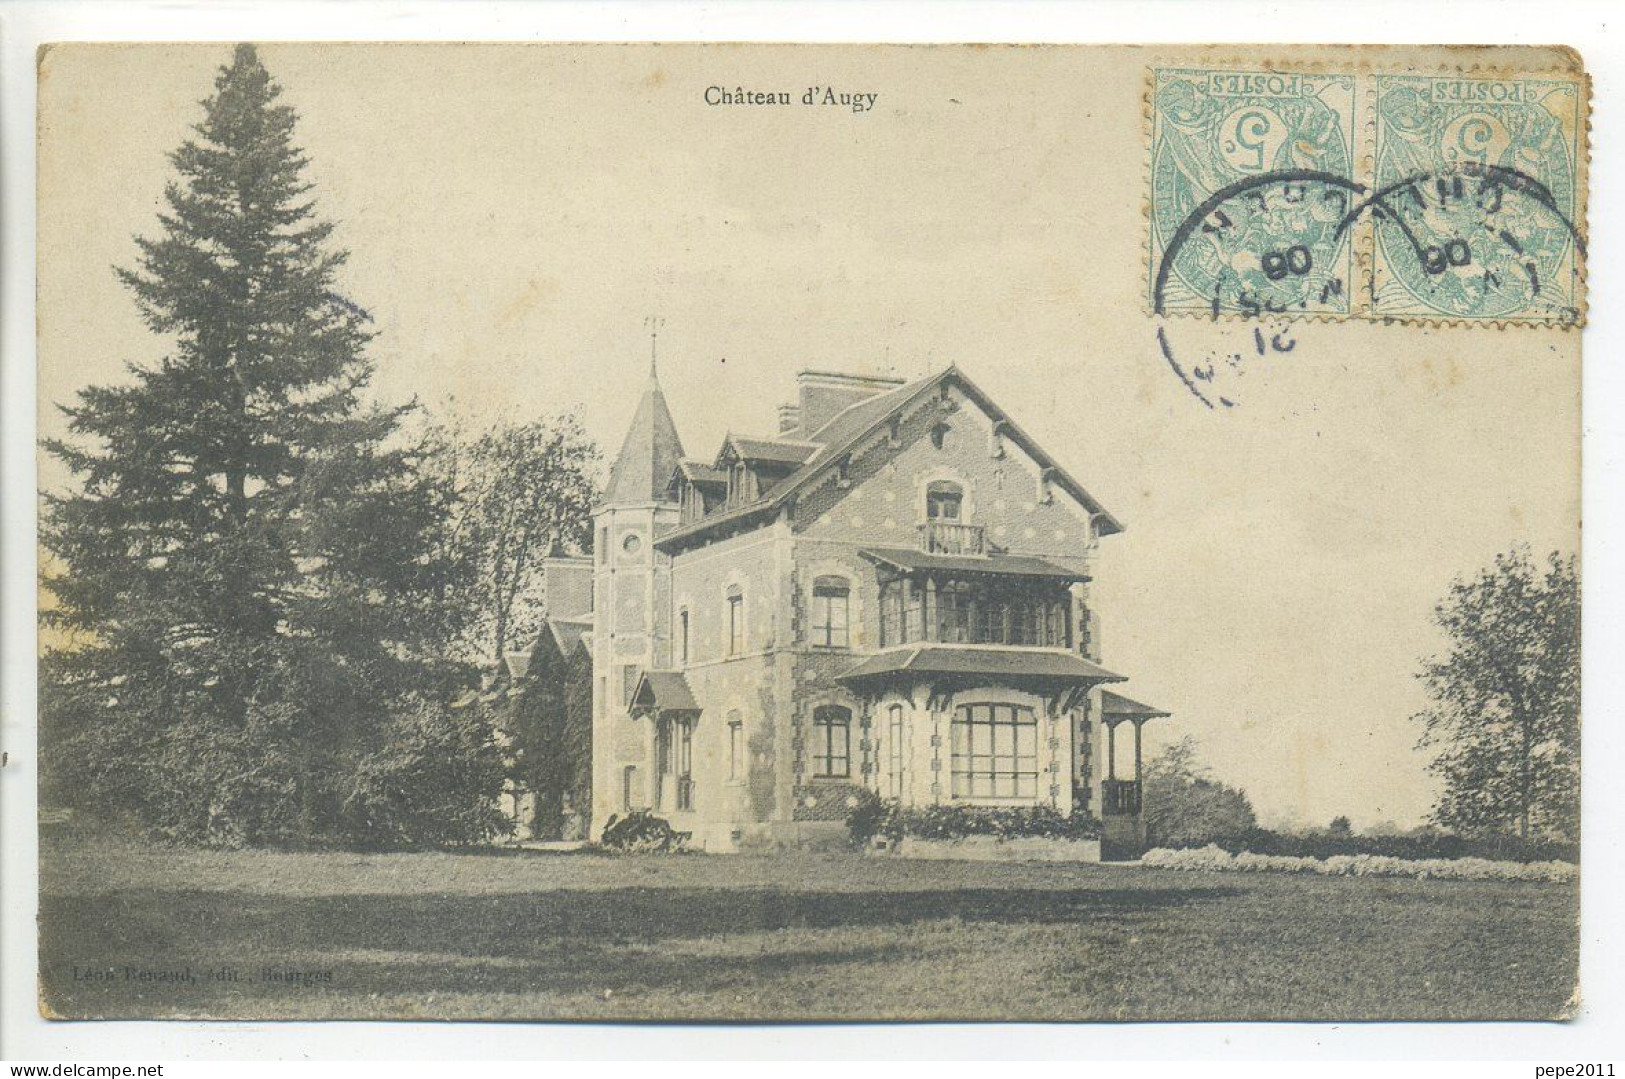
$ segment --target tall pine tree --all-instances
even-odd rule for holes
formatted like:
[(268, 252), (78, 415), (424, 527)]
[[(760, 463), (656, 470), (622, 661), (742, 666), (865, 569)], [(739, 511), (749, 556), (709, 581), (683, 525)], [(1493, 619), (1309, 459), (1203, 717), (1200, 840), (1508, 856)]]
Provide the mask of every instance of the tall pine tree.
[[(47, 499), (44, 542), (58, 570), (45, 581), (57, 604), (47, 617), (70, 634), (73, 644), (47, 655), (41, 671), (48, 774), (94, 807), (131, 809), (155, 831), (184, 841), (226, 843), (364, 842), (379, 835), (406, 840), (423, 803), (467, 802), (470, 839), (488, 827), (477, 803), (497, 790), (500, 757), (449, 713), (439, 735), (432, 729), (451, 674), (435, 664), (451, 631), (442, 597), (456, 585), (441, 536), (449, 492), (426, 477), (399, 427), (407, 408), (382, 409), (362, 401), (374, 368), (365, 355), (369, 316), (337, 291), (336, 276), (347, 255), (327, 244), (333, 226), (315, 216), (302, 152), (291, 142), (296, 119), (250, 45), (241, 45), (219, 75), (194, 136), (170, 156), (179, 178), (167, 185), (159, 238), (139, 240), (138, 266), (118, 271), (147, 325), (169, 348), (155, 365), (130, 364), (125, 384), (86, 388), (66, 411), (74, 438), (46, 444), (76, 474), (76, 492)], [(468, 791), (413, 791), (411, 760), (391, 779), (402, 743), (433, 744), (438, 736), (469, 764), (457, 771)]]

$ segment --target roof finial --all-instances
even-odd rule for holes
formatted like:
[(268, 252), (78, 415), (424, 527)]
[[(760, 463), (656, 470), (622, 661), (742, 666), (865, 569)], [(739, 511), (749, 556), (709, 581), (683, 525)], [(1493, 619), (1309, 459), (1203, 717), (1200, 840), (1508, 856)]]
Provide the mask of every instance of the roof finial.
[(652, 382), (658, 380), (657, 361), (657, 346), (658, 334), (664, 323), (664, 318), (652, 314), (645, 317), (645, 325), (649, 329), (651, 338), (650, 378)]

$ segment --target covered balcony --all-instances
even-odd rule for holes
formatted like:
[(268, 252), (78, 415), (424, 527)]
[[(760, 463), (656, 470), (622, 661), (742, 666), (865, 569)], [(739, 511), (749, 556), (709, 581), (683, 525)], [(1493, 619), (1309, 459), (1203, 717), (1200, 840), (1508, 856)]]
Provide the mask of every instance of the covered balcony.
[(1075, 644), (1071, 584), (1088, 579), (1084, 573), (1041, 558), (1006, 555), (983, 556), (942, 554), (904, 549), (877, 548), (861, 550), (861, 555), (876, 565), (880, 575), (880, 645), (886, 647), (914, 643), (993, 645), (1069, 649)]

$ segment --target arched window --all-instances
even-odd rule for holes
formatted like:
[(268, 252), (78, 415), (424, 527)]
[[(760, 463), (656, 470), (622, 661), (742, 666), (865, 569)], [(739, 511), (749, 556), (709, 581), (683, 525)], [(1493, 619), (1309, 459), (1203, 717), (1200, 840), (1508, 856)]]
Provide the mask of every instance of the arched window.
[(850, 776), (850, 734), (851, 712), (844, 707), (829, 705), (816, 708), (813, 719), (812, 758), (815, 778), (846, 778)]
[(820, 576), (814, 580), (812, 604), (811, 645), (816, 648), (850, 648), (850, 583), (846, 578), (838, 576)]
[(679, 649), (680, 663), (686, 665), (690, 659), (690, 610), (685, 606), (679, 612), (678, 618), (679, 626)]
[(926, 496), (927, 520), (934, 521), (956, 522), (961, 520), (963, 503), (963, 488), (955, 482), (939, 480), (931, 482), (927, 487)]

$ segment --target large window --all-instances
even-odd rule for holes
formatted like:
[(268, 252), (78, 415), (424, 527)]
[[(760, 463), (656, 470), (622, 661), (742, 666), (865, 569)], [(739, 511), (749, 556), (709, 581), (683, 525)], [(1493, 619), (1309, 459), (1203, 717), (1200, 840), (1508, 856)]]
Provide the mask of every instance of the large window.
[(1004, 704), (972, 704), (962, 706), (956, 711), (952, 726), (952, 795), (957, 798), (1030, 798), (1036, 796), (1038, 771), (1036, 746), (1037, 734), (1035, 714), (1031, 708)]
[(835, 576), (817, 577), (814, 583), (812, 609), (812, 646), (819, 648), (848, 648), (850, 644), (850, 585), (846, 578)]
[(905, 711), (901, 704), (892, 704), (888, 710), (887, 747), (887, 766), (888, 793), (890, 797), (899, 799), (903, 796), (905, 774), (906, 744)]
[(728, 652), (729, 656), (741, 654), (745, 647), (745, 616), (743, 595), (736, 586), (727, 595)]
[(812, 754), (815, 778), (845, 778), (850, 776), (850, 711), (838, 706), (822, 706), (814, 711)]

